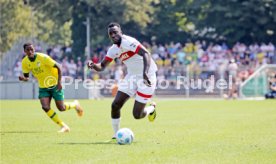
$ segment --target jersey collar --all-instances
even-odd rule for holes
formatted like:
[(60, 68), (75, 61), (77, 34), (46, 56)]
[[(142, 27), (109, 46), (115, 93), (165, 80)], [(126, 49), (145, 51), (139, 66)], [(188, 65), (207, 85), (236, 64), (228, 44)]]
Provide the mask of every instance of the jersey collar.
[(34, 62), (36, 60), (37, 54), (35, 52), (34, 57), (35, 58), (29, 58), (28, 56), (28, 59), (32, 62)]
[(123, 34), (121, 38), (121, 40), (120, 45), (115, 44), (119, 49), (121, 46), (125, 35)]
[(122, 43), (122, 39), (121, 37), (121, 41), (119, 45), (118, 44), (114, 44), (119, 48), (120, 48)]

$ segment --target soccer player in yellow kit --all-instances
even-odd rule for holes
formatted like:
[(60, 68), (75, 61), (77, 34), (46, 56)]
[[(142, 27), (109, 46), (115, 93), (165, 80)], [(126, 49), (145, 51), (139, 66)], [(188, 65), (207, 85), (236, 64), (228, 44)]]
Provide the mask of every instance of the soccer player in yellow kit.
[(39, 98), (43, 109), (50, 118), (57, 124), (61, 126), (61, 129), (57, 132), (69, 132), (70, 128), (60, 119), (55, 111), (51, 107), (51, 101), (52, 97), (55, 100), (56, 106), (60, 111), (66, 111), (71, 109), (75, 109), (78, 115), (81, 116), (83, 115), (83, 110), (78, 101), (76, 100), (72, 102), (64, 102), (64, 94), (61, 83), (61, 77), (62, 75), (60, 65), (47, 55), (42, 53), (35, 52), (34, 46), (30, 43), (23, 44), (24, 51), (26, 55), (22, 60), (22, 69), (23, 75), (19, 76), (20, 81), (29, 81), (29, 73), (32, 72), (33, 76), (38, 79), (39, 87)]

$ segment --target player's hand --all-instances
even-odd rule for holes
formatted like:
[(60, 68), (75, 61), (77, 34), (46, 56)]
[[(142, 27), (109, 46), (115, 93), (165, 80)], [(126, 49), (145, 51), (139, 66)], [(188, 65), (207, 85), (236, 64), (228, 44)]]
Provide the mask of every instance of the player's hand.
[(20, 81), (27, 81), (29, 79), (21, 75), (18, 77)]
[(87, 66), (88, 68), (93, 69), (95, 64), (96, 63), (91, 62), (93, 61), (88, 61)]
[(143, 80), (145, 85), (149, 87), (151, 87), (151, 85), (152, 85), (150, 80), (149, 79), (147, 74), (145, 72), (143, 75)]
[(62, 86), (61, 83), (58, 83), (57, 85), (57, 89), (58, 91), (62, 90)]

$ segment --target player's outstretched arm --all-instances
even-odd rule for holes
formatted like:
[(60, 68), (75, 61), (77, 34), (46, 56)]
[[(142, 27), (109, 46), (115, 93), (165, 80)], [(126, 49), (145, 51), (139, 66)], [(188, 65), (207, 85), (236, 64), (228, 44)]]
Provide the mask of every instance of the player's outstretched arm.
[(28, 81), (29, 79), (29, 73), (24, 73), (22, 77), (22, 75), (19, 76), (19, 80), (22, 81)]
[(104, 58), (101, 63), (96, 63), (98, 64), (91, 62), (93, 61), (89, 61), (87, 64), (87, 66), (88, 68), (96, 70), (98, 72), (102, 71), (112, 62), (110, 61), (105, 58)]
[(57, 89), (60, 90), (62, 89), (61, 80), (62, 75), (61, 66), (61, 65), (57, 63), (53, 66), (56, 68), (57, 68), (58, 72), (58, 78)]
[(151, 83), (148, 77), (148, 73), (150, 66), (151, 61), (151, 57), (148, 51), (146, 50), (142, 47), (141, 47), (138, 52), (139, 55), (143, 57), (143, 66), (144, 64), (143, 73), (144, 82), (147, 86), (151, 86)]

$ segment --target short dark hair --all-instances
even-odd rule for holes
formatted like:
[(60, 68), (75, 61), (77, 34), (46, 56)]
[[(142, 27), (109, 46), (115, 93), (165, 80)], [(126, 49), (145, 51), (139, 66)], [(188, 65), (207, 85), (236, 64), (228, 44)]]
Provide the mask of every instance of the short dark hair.
[(116, 26), (120, 28), (121, 28), (119, 24), (115, 22), (111, 22), (108, 26), (108, 28), (111, 28)]
[(26, 43), (23, 45), (24, 51), (27, 46), (31, 46), (33, 44), (31, 43)]

